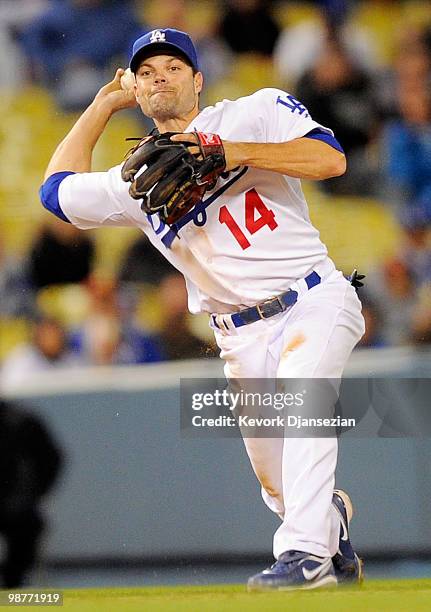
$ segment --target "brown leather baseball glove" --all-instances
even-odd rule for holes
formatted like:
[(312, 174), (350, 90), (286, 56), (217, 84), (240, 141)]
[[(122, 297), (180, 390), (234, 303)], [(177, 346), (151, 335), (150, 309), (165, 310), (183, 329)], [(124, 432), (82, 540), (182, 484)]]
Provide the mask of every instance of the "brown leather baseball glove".
[(161, 219), (169, 225), (175, 223), (201, 200), (206, 191), (214, 187), (218, 177), (225, 169), (226, 164), (223, 145), (219, 135), (196, 132), (192, 132), (195, 138), (195, 143), (177, 141), (173, 142), (170, 138), (175, 133), (153, 134), (141, 140), (137, 146), (132, 149), (123, 165), (121, 174), (124, 181), (131, 183), (129, 190), (131, 197), (142, 201), (141, 207), (144, 212), (151, 214), (158, 213)]

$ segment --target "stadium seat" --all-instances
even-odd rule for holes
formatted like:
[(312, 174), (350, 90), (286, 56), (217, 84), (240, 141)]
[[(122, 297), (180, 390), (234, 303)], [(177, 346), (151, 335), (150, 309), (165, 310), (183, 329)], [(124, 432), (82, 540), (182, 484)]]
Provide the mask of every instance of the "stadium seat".
[(29, 337), (29, 324), (25, 319), (19, 318), (0, 318), (0, 363), (4, 358), (13, 348), (26, 341)]
[(379, 201), (357, 197), (326, 196), (312, 187), (313, 193), (309, 193), (310, 186), (306, 186), (307, 196), (310, 207), (310, 214), (313, 222), (319, 230), (323, 240), (327, 246), (331, 257), (339, 269), (348, 274), (353, 268), (358, 268), (366, 273), (399, 247), (400, 239), (400, 231), (396, 220), (388, 209)]

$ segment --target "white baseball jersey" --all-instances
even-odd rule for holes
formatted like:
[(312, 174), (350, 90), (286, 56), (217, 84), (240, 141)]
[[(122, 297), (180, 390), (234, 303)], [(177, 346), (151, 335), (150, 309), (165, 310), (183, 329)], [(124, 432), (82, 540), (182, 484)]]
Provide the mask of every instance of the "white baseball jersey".
[[(327, 259), (327, 250), (310, 220), (307, 205), (298, 179), (273, 172), (247, 167), (241, 167), (220, 178), (212, 191), (206, 192), (203, 201), (172, 228), (162, 223), (157, 215), (150, 216), (141, 211), (140, 202), (131, 198), (128, 192), (129, 184), (121, 179), (121, 164), (105, 172), (71, 174), (62, 180), (58, 193), (59, 205), (68, 219), (79, 228), (88, 229), (103, 226), (138, 226), (147, 234), (150, 240), (185, 277), (189, 295), (190, 312), (226, 313), (235, 311), (286, 291), (295, 280), (305, 277), (314, 267)], [(302, 137), (321, 126), (312, 120), (307, 111), (294, 97), (278, 89), (268, 88), (234, 101), (225, 100), (202, 110), (185, 131), (199, 131), (219, 134), (222, 139), (239, 142), (278, 143)]]

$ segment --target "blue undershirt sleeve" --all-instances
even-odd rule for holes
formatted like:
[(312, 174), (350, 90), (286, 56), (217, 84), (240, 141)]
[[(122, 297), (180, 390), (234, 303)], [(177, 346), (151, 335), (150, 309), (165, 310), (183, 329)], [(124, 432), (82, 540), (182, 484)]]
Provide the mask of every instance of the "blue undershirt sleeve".
[(70, 223), (69, 219), (65, 215), (62, 210), (59, 202), (58, 193), (59, 187), (64, 178), (75, 173), (70, 171), (56, 172), (46, 180), (40, 188), (39, 195), (41, 202), (46, 209), (64, 221)]
[(324, 130), (319, 128), (315, 128), (306, 134), (304, 137), (319, 140), (329, 145), (338, 151), (344, 154), (344, 150), (340, 144), (334, 136), (328, 132)]

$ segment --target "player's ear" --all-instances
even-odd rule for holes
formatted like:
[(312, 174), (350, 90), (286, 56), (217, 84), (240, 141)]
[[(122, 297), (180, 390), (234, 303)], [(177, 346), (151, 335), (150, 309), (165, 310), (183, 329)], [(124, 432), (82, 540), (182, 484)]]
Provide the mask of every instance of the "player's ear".
[(194, 76), (194, 85), (195, 93), (198, 94), (202, 91), (203, 85), (203, 75), (201, 72), (197, 72)]

